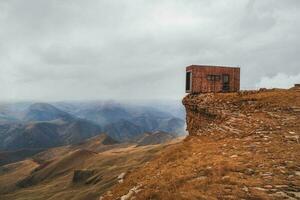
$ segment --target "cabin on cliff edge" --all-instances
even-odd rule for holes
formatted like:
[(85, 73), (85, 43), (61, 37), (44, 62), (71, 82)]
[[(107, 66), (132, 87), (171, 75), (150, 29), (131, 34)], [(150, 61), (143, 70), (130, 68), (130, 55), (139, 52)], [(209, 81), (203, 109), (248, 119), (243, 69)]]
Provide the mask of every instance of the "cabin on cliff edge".
[(215, 66), (205, 65), (191, 65), (186, 67), (186, 93), (190, 93), (195, 94), (199, 93), (203, 93), (232, 92), (236, 92), (240, 90), (240, 67)]

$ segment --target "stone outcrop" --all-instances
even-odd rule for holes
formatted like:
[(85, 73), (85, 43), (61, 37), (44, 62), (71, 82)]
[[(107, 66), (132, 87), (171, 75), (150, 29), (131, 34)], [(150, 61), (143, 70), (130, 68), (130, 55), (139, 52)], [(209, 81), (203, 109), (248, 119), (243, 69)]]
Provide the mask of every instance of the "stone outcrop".
[(73, 176), (72, 182), (75, 183), (85, 183), (88, 179), (94, 175), (94, 170), (80, 169), (82, 170), (75, 170)]
[[(290, 98), (296, 98), (300, 100), (298, 94), (291, 90), (285, 90), (273, 89), (269, 90), (265, 89), (264, 90), (252, 91), (244, 91), (232, 93), (210, 93), (194, 95), (190, 94), (183, 99), (183, 103), (186, 109), (187, 116), (186, 114), (187, 129), (190, 135), (206, 135), (213, 132), (215, 134), (219, 132), (231, 134), (242, 134), (246, 135), (257, 130), (269, 130), (273, 124), (261, 123), (256, 120), (253, 116), (257, 114), (269, 116), (279, 114), (286, 112), (291, 112), (295, 114), (298, 112), (298, 106), (286, 104), (279, 104), (279, 102), (284, 102), (284, 96), (290, 96)], [(243, 128), (243, 132), (239, 131)]]

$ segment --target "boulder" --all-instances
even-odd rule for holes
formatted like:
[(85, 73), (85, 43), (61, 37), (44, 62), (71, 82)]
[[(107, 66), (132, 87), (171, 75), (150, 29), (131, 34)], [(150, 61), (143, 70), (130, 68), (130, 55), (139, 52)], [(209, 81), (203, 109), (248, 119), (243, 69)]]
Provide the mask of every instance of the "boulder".
[(95, 171), (93, 170), (81, 169), (79, 170), (75, 170), (73, 176), (72, 182), (75, 183), (80, 183), (85, 182), (92, 176), (93, 176)]

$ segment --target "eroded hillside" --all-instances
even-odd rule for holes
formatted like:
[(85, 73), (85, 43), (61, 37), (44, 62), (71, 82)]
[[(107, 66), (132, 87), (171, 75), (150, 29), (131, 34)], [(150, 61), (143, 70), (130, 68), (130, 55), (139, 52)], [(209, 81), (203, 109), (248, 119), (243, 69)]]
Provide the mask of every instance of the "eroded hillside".
[(165, 147), (181, 140), (174, 140), (169, 143), (154, 145), (142, 146), (132, 143), (120, 143), (105, 134), (102, 134), (75, 145), (70, 145), (53, 148), (46, 150), (24, 160), (17, 162), (0, 166), (0, 199), (11, 200), (43, 200), (47, 199), (58, 200), (72, 200), (97, 200), (103, 193), (108, 192), (114, 186), (122, 182), (126, 174), (143, 166), (147, 162), (158, 155)]
[(300, 199), (300, 146), (299, 142), (300, 130), (300, 91), (296, 88), (288, 90), (273, 90), (249, 91), (236, 93), (216, 94), (188, 95), (183, 100), (187, 113), (187, 123), (190, 136), (180, 143), (170, 146), (149, 162), (142, 167), (126, 175), (124, 182), (117, 185), (111, 190), (103, 195), (100, 199), (214, 199)]

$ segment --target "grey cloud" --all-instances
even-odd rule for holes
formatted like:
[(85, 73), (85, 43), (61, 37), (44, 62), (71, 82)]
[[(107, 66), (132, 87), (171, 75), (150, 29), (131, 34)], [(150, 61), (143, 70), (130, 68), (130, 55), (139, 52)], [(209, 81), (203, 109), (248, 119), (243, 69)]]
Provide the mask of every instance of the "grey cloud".
[[(298, 54), (300, 43), (298, 37), (300, 30), (300, 15), (299, 11), (300, 4), (298, 0), (277, 1), (273, 0), (257, 1), (249, 0), (210, 1), (206, 0), (178, 1), (165, 0), (161, 1), (131, 1), (97, 0), (85, 1), (69, 0), (65, 1), (53, 0), (44, 1), (34, 0), (23, 1), (17, 0), (10, 1), (0, 1), (0, 88), (2, 92), (0, 100), (19, 100), (26, 99), (47, 100), (116, 98), (129, 99), (181, 98), (184, 94), (184, 75), (185, 66), (192, 64), (241, 65), (242, 69), (242, 88), (247, 89), (255, 88), (271, 82), (276, 87), (277, 80), (283, 77), (300, 74)], [(271, 77), (276, 77), (275, 81), (268, 81)]]
[(274, 88), (274, 84), (276, 87), (283, 88), (288, 88), (293, 87), (295, 83), (299, 83), (300, 81), (300, 73), (295, 75), (288, 75), (281, 73), (279, 73), (274, 76), (268, 77), (267, 76), (262, 78), (258, 84), (255, 86), (258, 88), (263, 88), (261, 87), (270, 88)]

